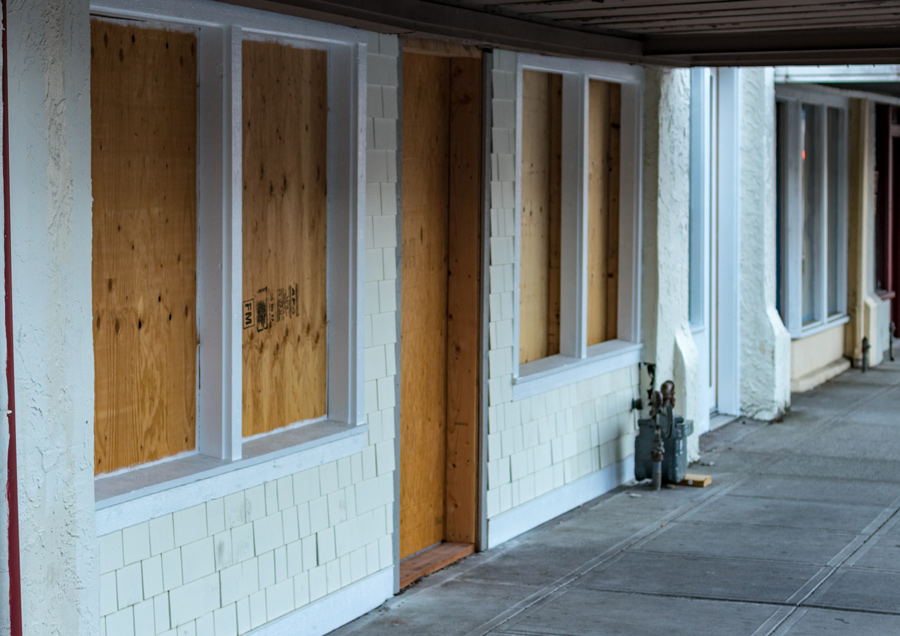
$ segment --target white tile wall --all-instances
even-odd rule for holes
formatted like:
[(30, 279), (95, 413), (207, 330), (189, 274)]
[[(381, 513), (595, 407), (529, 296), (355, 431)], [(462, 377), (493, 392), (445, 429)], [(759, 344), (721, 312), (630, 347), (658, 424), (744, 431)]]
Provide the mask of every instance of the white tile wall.
[(491, 113), (493, 117), (491, 135), (490, 234), (488, 391), (489, 395), (487, 465), (488, 486), (486, 508), (489, 519), (610, 465), (618, 463), (633, 454), (634, 421), (630, 411), (631, 400), (637, 393), (638, 367), (623, 369), (516, 402), (512, 398), (512, 377), (514, 362), (514, 320), (517, 309), (514, 305), (516, 245), (515, 173), (516, 169), (516, 53), (495, 50), (493, 57)]
[(234, 636), (245, 633), (393, 565), (392, 560), (395, 380), (397, 216), (397, 190), (398, 42), (395, 36), (369, 36), (368, 82), (369, 147), (367, 153), (366, 223), (365, 368), (369, 446), (361, 453), (271, 482), (249, 485), (243, 490), (99, 538), (101, 579), (100, 586), (101, 633), (117, 636), (159, 635)]

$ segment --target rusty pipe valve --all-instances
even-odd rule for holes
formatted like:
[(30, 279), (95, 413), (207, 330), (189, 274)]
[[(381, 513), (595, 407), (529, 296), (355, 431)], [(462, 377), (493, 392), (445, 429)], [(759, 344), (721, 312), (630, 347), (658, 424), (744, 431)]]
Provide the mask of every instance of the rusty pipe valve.
[(661, 435), (660, 426), (657, 418), (655, 433), (651, 448), (651, 459), (653, 463), (652, 470), (652, 487), (655, 492), (661, 490), (662, 472), (662, 464), (664, 460), (664, 447)]

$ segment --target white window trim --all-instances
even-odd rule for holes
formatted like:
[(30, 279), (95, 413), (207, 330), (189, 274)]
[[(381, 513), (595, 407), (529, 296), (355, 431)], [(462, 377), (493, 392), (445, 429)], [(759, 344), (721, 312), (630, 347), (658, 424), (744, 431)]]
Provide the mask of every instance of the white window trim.
[[(692, 120), (702, 124), (691, 128), (691, 235), (697, 249), (691, 255), (690, 282), (692, 292), (690, 312), (692, 331), (700, 353), (705, 405), (719, 413), (736, 414), (740, 412), (740, 366), (741, 287), (733, 282), (740, 279), (740, 221), (742, 212), (740, 192), (741, 153), (734, 150), (740, 148), (742, 131), (740, 124), (741, 98), (740, 68), (724, 68), (716, 70), (714, 78), (710, 69), (692, 69)], [(719, 344), (710, 352), (710, 339)], [(712, 248), (710, 232), (716, 237)], [(710, 357), (715, 359), (714, 368), (710, 366)], [(715, 290), (715, 299), (710, 294), (711, 288)]]
[[(848, 322), (847, 307), (847, 248), (848, 190), (847, 177), (849, 98), (813, 88), (794, 85), (776, 85), (776, 100), (786, 106), (784, 122), (777, 144), (779, 153), (784, 153), (781, 163), (783, 191), (782, 208), (782, 245), (777, 246), (782, 252), (782, 305), (785, 325), (793, 339), (804, 338)], [(821, 179), (818, 207), (822, 216), (817, 241), (817, 290), (813, 321), (804, 325), (802, 306), (802, 277), (801, 264), (803, 225), (799, 158), (802, 151), (802, 140), (800, 136), (800, 114), (803, 103), (815, 106), (822, 115), (817, 117), (816, 140), (820, 150), (816, 169), (822, 176), (827, 173), (825, 108), (835, 108), (841, 111), (838, 165), (838, 241), (839, 248), (836, 257), (838, 312), (828, 316), (828, 278), (822, 274), (828, 271), (827, 200), (827, 179)]]
[(708, 281), (712, 264), (709, 251), (706, 247), (708, 243), (712, 201), (716, 195), (717, 179), (711, 174), (713, 149), (716, 145), (716, 102), (715, 89), (711, 88), (712, 71), (707, 68), (696, 68), (691, 70), (691, 93), (690, 172), (691, 185), (690, 214), (690, 241), (692, 248), (690, 252), (689, 281), (690, 291), (689, 314), (692, 330), (696, 332), (707, 329), (710, 298)]
[[(742, 211), (740, 190), (741, 166), (741, 99), (741, 68), (719, 68), (717, 85), (718, 131), (717, 147), (718, 159), (718, 181), (716, 195), (717, 217), (716, 290), (718, 317), (716, 331), (718, 364), (717, 377), (717, 409), (720, 414), (739, 414), (741, 407), (741, 286), (734, 282), (740, 280), (740, 260), (741, 248), (740, 225)], [(723, 149), (734, 149), (725, 153)]]
[[(521, 53), (517, 58), (515, 232), (516, 257), (514, 270), (513, 399), (519, 399), (582, 379), (613, 371), (640, 361), (640, 253), (642, 92), (643, 68), (634, 65), (558, 58)], [(563, 79), (562, 124), (561, 242), (570, 249), (562, 249), (560, 303), (560, 354), (519, 365), (521, 234), (522, 82), (524, 69), (562, 74)], [(621, 84), (621, 116), (619, 238), (618, 327), (617, 339), (588, 347), (586, 342), (587, 316), (587, 283), (586, 272), (588, 218), (587, 207), (588, 118), (589, 82), (591, 78)]]
[[(198, 482), (221, 473), (312, 449), (317, 457), (333, 459), (362, 449), (365, 438), (363, 304), (365, 209), (365, 144), (367, 36), (364, 31), (205, 0), (113, 0), (91, 4), (92, 16), (145, 20), (153, 25), (197, 28), (198, 45), (198, 139), (198, 181), (197, 312), (199, 333), (197, 394), (196, 451), (100, 476), (95, 480), (98, 508), (137, 498), (187, 482)], [(328, 75), (327, 314), (327, 417), (308, 423), (299, 423), (268, 435), (242, 438), (242, 42), (246, 39), (279, 40), (297, 46), (314, 46), (328, 51)]]

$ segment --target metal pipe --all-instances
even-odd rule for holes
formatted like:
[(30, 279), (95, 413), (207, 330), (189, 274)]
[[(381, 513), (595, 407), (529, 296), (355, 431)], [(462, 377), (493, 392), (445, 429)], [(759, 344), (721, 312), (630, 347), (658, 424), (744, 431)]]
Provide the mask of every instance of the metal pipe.
[(661, 490), (662, 476), (662, 466), (664, 459), (664, 445), (662, 440), (659, 419), (660, 415), (658, 411), (655, 416), (656, 420), (655, 435), (651, 448), (651, 459), (653, 463), (652, 468), (652, 487), (655, 492)]
[(890, 361), (894, 361), (894, 351), (893, 347), (894, 341), (894, 334), (896, 327), (895, 323), (892, 320), (889, 325), (889, 357)]
[(863, 373), (867, 372), (869, 364), (868, 358), (869, 356), (869, 350), (871, 347), (868, 340), (867, 336), (862, 337), (862, 363), (861, 368)]

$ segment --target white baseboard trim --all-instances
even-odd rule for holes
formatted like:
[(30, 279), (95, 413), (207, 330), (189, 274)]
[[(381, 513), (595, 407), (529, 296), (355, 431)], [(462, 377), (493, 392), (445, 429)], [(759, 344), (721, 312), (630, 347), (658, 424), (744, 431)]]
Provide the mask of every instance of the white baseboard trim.
[(377, 607), (394, 595), (394, 577), (393, 568), (387, 568), (343, 589), (250, 632), (253, 636), (322, 636), (340, 627)]
[(544, 494), (488, 520), (488, 547), (493, 548), (521, 534), (611, 490), (632, 479), (634, 475), (634, 457), (631, 456), (616, 464), (607, 467), (573, 482)]

